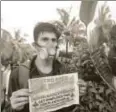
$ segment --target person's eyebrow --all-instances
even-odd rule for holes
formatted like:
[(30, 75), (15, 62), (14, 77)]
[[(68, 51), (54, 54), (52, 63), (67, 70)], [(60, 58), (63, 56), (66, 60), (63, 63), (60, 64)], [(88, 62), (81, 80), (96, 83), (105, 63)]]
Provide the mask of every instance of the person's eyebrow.
[(43, 41), (45, 39), (48, 39), (48, 37), (42, 37)]

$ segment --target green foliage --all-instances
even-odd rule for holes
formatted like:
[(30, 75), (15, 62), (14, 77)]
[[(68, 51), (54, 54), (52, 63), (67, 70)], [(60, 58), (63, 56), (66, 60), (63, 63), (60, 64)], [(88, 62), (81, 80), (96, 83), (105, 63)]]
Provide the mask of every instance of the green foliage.
[(62, 9), (57, 9), (58, 14), (59, 12), (60, 18), (64, 24), (65, 25), (67, 25), (68, 24), (70, 15), (69, 14), (66, 10)]
[[(113, 75), (111, 71), (111, 66), (109, 65), (107, 57), (104, 54), (104, 47), (102, 46), (100, 46), (103, 41), (104, 37), (106, 38), (108, 35), (107, 34), (111, 28), (110, 27), (112, 24), (113, 20), (108, 18), (110, 18), (110, 12), (109, 8), (105, 2), (101, 7), (98, 12), (98, 16), (95, 21), (94, 21), (97, 26), (99, 26), (97, 30), (95, 29), (94, 34), (95, 35), (91, 35), (91, 39), (92, 41), (88, 43), (90, 44), (94, 44), (93, 42), (94, 40), (96, 44), (99, 41), (101, 41), (101, 43), (99, 43), (99, 47), (95, 47), (94, 51), (92, 54), (90, 51), (90, 47), (88, 44), (86, 39), (79, 36), (80, 33), (84, 34), (84, 29), (86, 32), (86, 28), (83, 27), (83, 31), (80, 29), (85, 25), (79, 24), (80, 21), (73, 20), (67, 25), (64, 24), (64, 21), (62, 21), (64, 16), (63, 16), (60, 14), (62, 18), (61, 17), (62, 25), (63, 23), (66, 27), (63, 26), (62, 29), (65, 29), (61, 31), (64, 32), (66, 31), (69, 32), (71, 40), (73, 44), (73, 52), (70, 57), (70, 58), (66, 56), (64, 57), (58, 57), (59, 61), (65, 65), (65, 69), (67, 70), (63, 70), (62, 73), (65, 73), (78, 72), (79, 76), (79, 78), (81, 78), (87, 82), (87, 91), (85, 95), (80, 97), (80, 105), (75, 108), (74, 112), (116, 112), (116, 106), (115, 108), (116, 100), (116, 94), (114, 89), (111, 83), (111, 78), (112, 80)], [(111, 38), (109, 43), (115, 45), (114, 41), (111, 41)], [(92, 31), (94, 30), (94, 27), (89, 26)], [(107, 29), (107, 32), (105, 33), (104, 32), (105, 30), (103, 29)], [(109, 12), (109, 16), (106, 18), (108, 14)], [(66, 20), (68, 20), (69, 17), (68, 16)], [(100, 33), (100, 32), (104, 33), (104, 34), (104, 35)], [(99, 36), (101, 40), (98, 39)], [(111, 23), (110, 25), (107, 23)], [(99, 27), (102, 26), (102, 28)], [(68, 39), (66, 40), (65, 38), (66, 42)]]
[(33, 46), (22, 41), (25, 41), (23, 40), (18, 38), (18, 40), (16, 39), (11, 39), (8, 41), (4, 41), (4, 47), (2, 51), (2, 62), (3, 62), (2, 64), (6, 66), (9, 64), (11, 64), (13, 66), (19, 65), (21, 63), (26, 62), (24, 61), (32, 59), (33, 56), (36, 52)]
[[(103, 76), (104, 74), (108, 75), (106, 72), (108, 68), (102, 64), (107, 64), (104, 59), (100, 60), (99, 55), (98, 56), (99, 52), (103, 57), (102, 52), (100, 52), (100, 50), (103, 51), (100, 49), (95, 51), (95, 53), (90, 55), (89, 48), (88, 50), (88, 45), (86, 39), (82, 38), (76, 40), (74, 44), (74, 51), (71, 58), (64, 58), (60, 61), (65, 64), (67, 70), (62, 72), (65, 73), (69, 73), (77, 71), (79, 74), (79, 78), (80, 78), (84, 79), (87, 83), (87, 91), (85, 95), (80, 97), (80, 105), (76, 107), (75, 111), (73, 112), (116, 112), (116, 106), (115, 108), (116, 100), (116, 93), (100, 78), (100, 74), (97, 72), (96, 68), (96, 66)], [(92, 57), (94, 54), (94, 62), (98, 63), (97, 64), (97, 66), (93, 64)], [(97, 67), (101, 67), (101, 69), (100, 69)]]
[[(88, 82), (87, 94), (86, 94), (80, 98), (80, 107), (82, 107), (78, 109), (80, 110), (80, 112), (83, 110), (85, 111), (88, 112), (115, 112), (116, 110), (115, 111), (116, 96), (114, 92), (109, 88), (108, 88), (106, 84), (102, 83), (104, 82), (99, 83), (91, 82), (92, 81)], [(83, 109), (82, 108), (83, 107)]]

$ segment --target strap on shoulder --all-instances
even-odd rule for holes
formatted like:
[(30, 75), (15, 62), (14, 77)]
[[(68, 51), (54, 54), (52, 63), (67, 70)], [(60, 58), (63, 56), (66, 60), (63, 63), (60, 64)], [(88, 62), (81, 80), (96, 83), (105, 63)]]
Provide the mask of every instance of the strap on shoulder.
[(20, 88), (27, 88), (28, 86), (28, 82), (30, 69), (30, 61), (26, 61), (26, 62), (19, 66), (19, 84)]

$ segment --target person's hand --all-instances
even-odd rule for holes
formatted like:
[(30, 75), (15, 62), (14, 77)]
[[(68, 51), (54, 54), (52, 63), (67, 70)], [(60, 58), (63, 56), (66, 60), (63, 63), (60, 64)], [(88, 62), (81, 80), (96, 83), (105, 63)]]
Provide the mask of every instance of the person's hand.
[(29, 102), (29, 90), (27, 89), (20, 89), (20, 90), (13, 92), (12, 95), (10, 99), (12, 108), (15, 110), (21, 110), (25, 107), (23, 106)]
[(79, 79), (78, 83), (79, 87), (79, 95), (81, 96), (85, 94), (86, 93), (87, 85), (87, 84), (84, 80), (80, 79)]

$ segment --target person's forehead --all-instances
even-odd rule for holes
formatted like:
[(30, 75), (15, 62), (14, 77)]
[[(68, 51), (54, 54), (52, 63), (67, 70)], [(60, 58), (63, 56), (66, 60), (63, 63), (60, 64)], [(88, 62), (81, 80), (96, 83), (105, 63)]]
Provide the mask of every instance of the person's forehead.
[(39, 38), (47, 37), (50, 38), (57, 38), (55, 33), (53, 32), (42, 32), (39, 34)]

